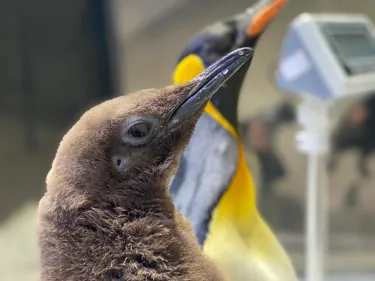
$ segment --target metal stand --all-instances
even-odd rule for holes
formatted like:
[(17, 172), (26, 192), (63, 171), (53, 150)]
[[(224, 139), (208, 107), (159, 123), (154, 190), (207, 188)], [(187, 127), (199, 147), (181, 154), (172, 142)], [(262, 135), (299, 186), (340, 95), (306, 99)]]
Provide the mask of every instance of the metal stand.
[(308, 156), (307, 190), (306, 194), (307, 200), (306, 209), (307, 207), (306, 218), (306, 281), (324, 281), (324, 270), (328, 224), (328, 217), (326, 199), (326, 193), (327, 189), (325, 157), (324, 157), (328, 150), (329, 120), (329, 111), (330, 105), (314, 98), (310, 97), (304, 97), (298, 113), (298, 119), (304, 130), (297, 136), (297, 140), (299, 149)]
[(326, 244), (328, 232), (327, 225), (328, 214), (326, 208), (326, 185), (322, 184), (322, 181), (318, 180), (324, 177), (325, 171), (321, 168), (325, 168), (323, 164), (325, 162), (323, 156), (317, 155), (309, 155), (308, 158), (307, 193), (307, 198), (306, 237), (306, 271), (307, 281), (320, 281), (324, 280), (326, 253)]

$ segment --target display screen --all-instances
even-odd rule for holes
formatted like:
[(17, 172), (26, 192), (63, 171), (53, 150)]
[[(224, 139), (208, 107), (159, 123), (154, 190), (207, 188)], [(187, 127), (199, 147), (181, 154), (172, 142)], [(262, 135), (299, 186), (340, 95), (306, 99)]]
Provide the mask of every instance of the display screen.
[(375, 46), (364, 33), (354, 33), (350, 34), (346, 33), (337, 33), (330, 35), (335, 46), (340, 55), (347, 59), (371, 57), (375, 56)]

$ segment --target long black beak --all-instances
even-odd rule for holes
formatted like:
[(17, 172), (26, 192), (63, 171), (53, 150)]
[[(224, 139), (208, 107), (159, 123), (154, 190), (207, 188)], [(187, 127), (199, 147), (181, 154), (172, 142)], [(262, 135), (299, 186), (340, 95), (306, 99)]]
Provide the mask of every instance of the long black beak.
[(198, 81), (198, 83), (188, 95), (185, 101), (177, 107), (173, 114), (172, 114), (168, 123), (168, 129), (170, 129), (178, 126), (201, 110), (211, 98), (228, 79), (240, 69), (243, 64), (251, 58), (254, 52), (249, 48), (241, 48), (230, 53), (212, 65), (193, 79)]

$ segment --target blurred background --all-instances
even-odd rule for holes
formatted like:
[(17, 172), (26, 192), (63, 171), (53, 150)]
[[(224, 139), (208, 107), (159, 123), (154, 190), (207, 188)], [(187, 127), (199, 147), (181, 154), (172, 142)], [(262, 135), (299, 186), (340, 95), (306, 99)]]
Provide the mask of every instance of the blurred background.
[[(37, 203), (45, 190), (45, 180), (60, 139), (81, 113), (94, 104), (113, 96), (146, 88), (160, 87), (172, 83), (172, 73), (181, 51), (193, 35), (206, 25), (241, 11), (251, 5), (254, 1), (238, 0), (189, 0), (136, 0), (101, 0), (47, 1), (1, 0), (0, 5), (0, 251), (0, 281), (37, 280), (37, 258), (35, 225)], [(299, 273), (303, 276), (304, 266), (304, 229), (306, 164), (304, 156), (295, 151), (294, 137), (298, 127), (291, 116), (286, 122), (272, 124), (273, 134), (267, 136), (267, 111), (279, 110), (292, 116), (296, 100), (288, 99), (278, 91), (274, 82), (274, 72), (281, 44), (289, 23), (301, 12), (362, 12), (375, 20), (375, 0), (290, 0), (286, 7), (271, 25), (260, 41), (251, 67), (246, 78), (239, 107), (245, 141), (248, 149), (248, 162), (254, 175), (261, 198), (261, 211), (287, 249)], [(375, 239), (375, 190), (374, 185), (375, 159), (366, 150), (365, 168), (361, 163), (360, 139), (354, 140), (352, 145), (345, 146), (340, 143), (348, 129), (344, 122), (353, 123), (357, 134), (372, 110), (358, 100), (341, 103), (334, 109), (344, 116), (334, 140), (338, 160), (331, 163), (329, 173), (329, 223), (330, 236), (327, 268), (333, 280), (360, 280), (358, 276), (375, 281)], [(273, 172), (263, 173), (256, 139), (272, 138), (272, 150), (281, 166)]]

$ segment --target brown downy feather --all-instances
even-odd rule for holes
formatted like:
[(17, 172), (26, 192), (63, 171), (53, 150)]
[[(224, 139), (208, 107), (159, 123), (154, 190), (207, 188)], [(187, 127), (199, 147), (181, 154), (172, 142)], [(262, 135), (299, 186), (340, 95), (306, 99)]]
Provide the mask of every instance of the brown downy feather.
[[(180, 86), (173, 86), (157, 90), (152, 89), (121, 97), (105, 102), (87, 111), (64, 137), (60, 145), (47, 178), (47, 190), (39, 205), (39, 243), (41, 251), (41, 281), (82, 281), (125, 280), (129, 281), (152, 280), (175, 281), (200, 280), (224, 280), (222, 273), (202, 253), (190, 224), (175, 208), (168, 190), (169, 181), (177, 169), (179, 157), (186, 146), (193, 131), (201, 111), (179, 128), (170, 132), (165, 129), (165, 123), (177, 104), (183, 100), (195, 84), (193, 82)], [(156, 126), (158, 130), (147, 144), (134, 146), (125, 140), (124, 129), (130, 121), (139, 118), (146, 120)], [(115, 165), (118, 158), (126, 164), (120, 168)]]

